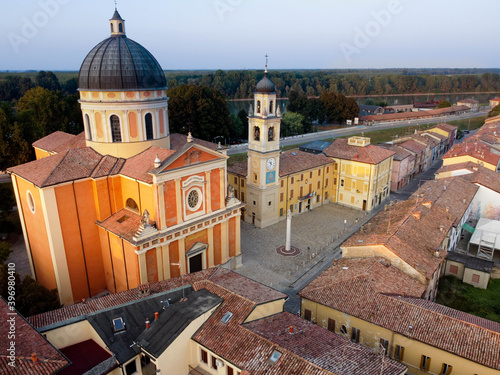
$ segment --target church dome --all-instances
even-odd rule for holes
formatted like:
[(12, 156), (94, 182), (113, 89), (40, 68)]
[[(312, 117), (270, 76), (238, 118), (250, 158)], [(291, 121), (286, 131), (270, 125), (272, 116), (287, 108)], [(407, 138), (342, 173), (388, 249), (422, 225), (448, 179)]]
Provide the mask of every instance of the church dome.
[(259, 81), (257, 85), (256, 90), (258, 93), (274, 93), (275, 91), (275, 86), (272, 81), (268, 78), (268, 74), (267, 69), (264, 74), (264, 77)]
[(166, 81), (164, 73), (160, 65), (151, 53), (145, 48), (136, 42), (126, 37), (124, 30), (124, 22), (116, 11), (111, 20), (112, 36), (98, 44), (92, 49), (83, 62), (79, 74), (79, 90), (144, 90), (166, 88)]

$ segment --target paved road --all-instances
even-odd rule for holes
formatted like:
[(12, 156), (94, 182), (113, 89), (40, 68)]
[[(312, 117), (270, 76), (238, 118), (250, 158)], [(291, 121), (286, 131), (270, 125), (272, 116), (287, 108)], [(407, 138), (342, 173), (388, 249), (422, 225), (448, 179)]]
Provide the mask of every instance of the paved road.
[(0, 183), (6, 183), (11, 181), (10, 175), (6, 174), (2, 174), (4, 173), (0, 174)]
[[(408, 121), (394, 122), (384, 122), (378, 123), (372, 126), (361, 126), (331, 130), (306, 134), (289, 138), (282, 138), (279, 143), (283, 146), (296, 145), (314, 141), (357, 134), (361, 132), (368, 131), (380, 130), (426, 124), (432, 124), (450, 121), (460, 120), (483, 116), (487, 115), (487, 112), (473, 112), (460, 115), (440, 117), (431, 119), (420, 119)], [(247, 152), (248, 146), (246, 144), (232, 146), (227, 152), (228, 155)]]

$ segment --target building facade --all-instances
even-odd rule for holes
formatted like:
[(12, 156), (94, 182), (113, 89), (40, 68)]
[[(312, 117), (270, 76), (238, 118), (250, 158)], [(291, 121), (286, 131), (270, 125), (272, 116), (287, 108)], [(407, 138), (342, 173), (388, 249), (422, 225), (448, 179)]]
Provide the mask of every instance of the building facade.
[[(61, 303), (70, 304), (107, 290), (113, 293), (222, 264), (237, 268), (240, 261), (240, 218), (242, 205), (227, 188), (227, 156), (214, 144), (169, 132), (165, 76), (159, 64), (145, 48), (126, 37), (124, 21), (116, 11), (111, 21), (111, 37), (100, 43), (88, 54), (80, 70), (79, 83), (85, 132), (75, 137), (58, 131), (34, 143), (38, 160), (10, 169), (33, 276), (49, 289), (58, 289)], [(115, 58), (118, 53), (121, 57), (118, 64)]]

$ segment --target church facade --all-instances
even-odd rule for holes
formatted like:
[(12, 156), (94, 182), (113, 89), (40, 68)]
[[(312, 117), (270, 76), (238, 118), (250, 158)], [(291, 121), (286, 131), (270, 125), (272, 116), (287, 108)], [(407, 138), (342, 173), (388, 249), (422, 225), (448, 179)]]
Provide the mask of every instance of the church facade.
[(114, 293), (219, 265), (236, 268), (241, 262), (240, 231), (241, 204), (227, 187), (227, 156), (217, 145), (188, 136), (169, 133), (167, 88), (163, 71), (154, 57), (142, 46), (126, 37), (124, 21), (116, 10), (110, 22), (111, 36), (92, 49), (83, 62), (79, 76), (80, 99), (85, 132), (77, 136), (56, 132), (34, 143), (37, 160), (9, 169), (13, 184), (33, 276), (48, 288), (58, 290), (61, 303), (70, 304), (106, 291)]

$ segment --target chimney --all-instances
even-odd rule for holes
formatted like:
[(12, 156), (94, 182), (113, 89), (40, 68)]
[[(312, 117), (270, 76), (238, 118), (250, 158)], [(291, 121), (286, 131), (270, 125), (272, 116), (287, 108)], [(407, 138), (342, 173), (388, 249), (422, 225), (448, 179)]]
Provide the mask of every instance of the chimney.
[(148, 318), (145, 323), (146, 325), (146, 329), (149, 329), (150, 327), (150, 322)]
[(158, 320), (159, 318), (159, 312), (155, 312), (155, 320)]
[(154, 168), (159, 168), (161, 164), (161, 159), (160, 161), (159, 157), (157, 153), (155, 160), (154, 161)]
[(289, 334), (293, 334), (293, 326), (289, 326)]
[(187, 143), (193, 143), (193, 138), (191, 132), (189, 132), (187, 138)]
[(412, 330), (413, 328), (410, 324), (409, 328), (409, 332), (412, 333)]
[(446, 213), (449, 213), (449, 207), (446, 207)]
[(36, 353), (32, 353), (31, 356), (33, 363), (37, 363), (38, 362), (37, 353), (35, 352)]

